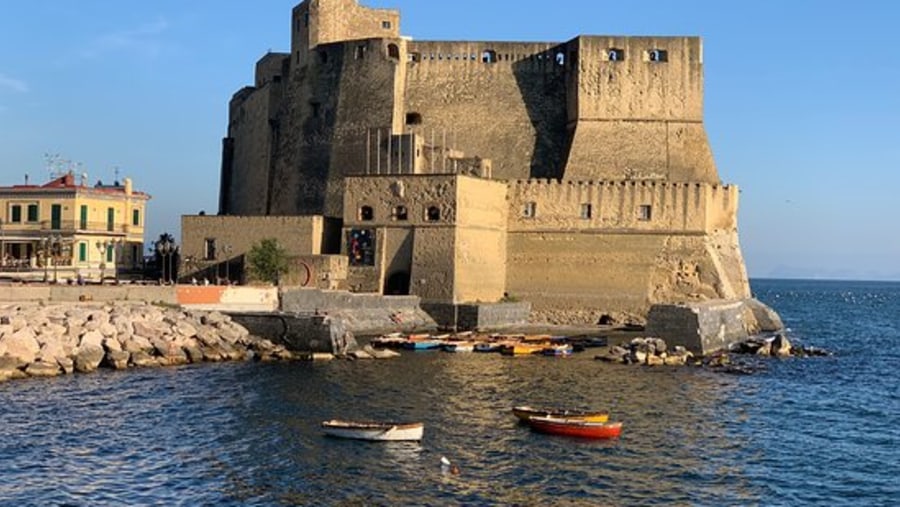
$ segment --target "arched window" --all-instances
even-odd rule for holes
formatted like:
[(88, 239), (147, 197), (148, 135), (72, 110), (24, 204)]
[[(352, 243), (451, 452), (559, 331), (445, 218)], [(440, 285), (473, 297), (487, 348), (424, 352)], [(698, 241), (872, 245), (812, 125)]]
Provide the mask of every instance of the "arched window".
[(429, 222), (435, 222), (440, 220), (441, 216), (440, 209), (436, 206), (429, 206), (426, 211), (425, 219)]
[(374, 212), (373, 207), (366, 205), (360, 207), (359, 212), (359, 221), (370, 221), (374, 219)]
[(399, 47), (395, 44), (392, 43), (388, 45), (387, 49), (388, 57), (397, 60), (401, 59), (400, 58), (400, 54)]
[(482, 63), (497, 63), (497, 55), (495, 51), (491, 50), (485, 50), (482, 54)]
[(666, 50), (658, 49), (654, 49), (649, 51), (648, 52), (648, 57), (649, 61), (654, 62), (668, 62), (668, 54)]
[(625, 53), (623, 49), (617, 48), (610, 48), (607, 53), (608, 60), (613, 62), (624, 61), (625, 59)]
[(565, 54), (562, 52), (558, 52), (555, 57), (555, 62), (556, 60), (557, 65), (564, 66), (565, 64)]

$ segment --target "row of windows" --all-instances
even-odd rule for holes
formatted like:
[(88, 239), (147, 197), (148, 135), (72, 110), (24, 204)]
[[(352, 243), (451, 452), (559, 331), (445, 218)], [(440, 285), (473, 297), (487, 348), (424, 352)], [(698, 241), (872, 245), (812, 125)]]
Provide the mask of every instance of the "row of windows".
[[(411, 52), (408, 56), (409, 62), (417, 62), (425, 60), (453, 60), (474, 61), (478, 59), (475, 54), (461, 54), (427, 53), (423, 54), (416, 52)], [(481, 53), (480, 59), (481, 63), (496, 63), (500, 61), (515, 61), (518, 55), (500, 54), (492, 50), (486, 50)], [(668, 51), (663, 49), (650, 49), (645, 52), (646, 60), (650, 62), (663, 63), (668, 61)], [(613, 62), (625, 61), (626, 57), (625, 50), (618, 48), (609, 48), (606, 52), (606, 59)], [(560, 50), (552, 58), (557, 64), (563, 67), (566, 63), (566, 54)], [(391, 44), (388, 48), (389, 56), (393, 58), (400, 58), (395, 45)], [(551, 55), (538, 54), (531, 57), (541, 60), (551, 60)], [(571, 55), (572, 60), (576, 59), (577, 53), (573, 51)]]
[[(426, 222), (438, 222), (441, 218), (441, 211), (439, 207), (435, 206), (428, 206), (424, 211), (423, 217)], [(393, 208), (391, 214), (391, 219), (395, 221), (407, 221), (409, 213), (407, 207), (402, 205), (398, 205)], [(358, 213), (358, 221), (371, 221), (375, 220), (375, 215), (373, 207), (365, 205), (359, 208)]]
[[(527, 202), (523, 204), (522, 213), (522, 217), (527, 218), (537, 218), (537, 203), (533, 202)], [(643, 221), (650, 221), (652, 217), (652, 205), (640, 205), (638, 208), (638, 220)], [(580, 207), (580, 218), (585, 219), (589, 219), (593, 218), (594, 212), (592, 204), (584, 203)]]
[[(23, 223), (22, 209), (22, 205), (15, 204), (10, 206), (9, 215), (9, 223)], [(26, 207), (26, 223), (35, 223), (39, 221), (39, 208), (38, 204), (28, 204)], [(88, 229), (88, 205), (80, 205), (79, 229)], [(54, 203), (51, 207), (51, 222), (56, 223), (61, 222), (61, 205)], [(115, 223), (115, 209), (111, 207), (107, 209), (107, 225), (109, 230), (112, 231)], [(135, 208), (132, 212), (132, 219), (131, 224), (134, 226), (140, 226), (140, 210)]]

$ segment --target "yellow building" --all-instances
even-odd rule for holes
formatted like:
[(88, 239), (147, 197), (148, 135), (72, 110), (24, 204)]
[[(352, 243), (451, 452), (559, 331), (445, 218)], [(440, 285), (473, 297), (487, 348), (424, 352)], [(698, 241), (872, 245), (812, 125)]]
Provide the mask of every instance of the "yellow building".
[(41, 280), (54, 281), (75, 280), (80, 275), (83, 279), (97, 281), (103, 278), (116, 278), (121, 274), (138, 269), (142, 266), (146, 202), (151, 198), (147, 193), (133, 191), (131, 179), (125, 178), (121, 184), (88, 186), (76, 183), (74, 174), (68, 173), (42, 185), (14, 185), (0, 188), (0, 270), (3, 276), (27, 280)]

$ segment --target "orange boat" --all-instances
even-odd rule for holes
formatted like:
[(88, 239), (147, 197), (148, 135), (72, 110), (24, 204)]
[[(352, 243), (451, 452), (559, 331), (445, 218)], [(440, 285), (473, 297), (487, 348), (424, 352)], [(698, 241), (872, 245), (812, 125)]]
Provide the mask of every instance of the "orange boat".
[(609, 414), (604, 411), (581, 410), (540, 407), (533, 407), (525, 405), (513, 407), (512, 411), (515, 416), (523, 421), (533, 417), (548, 417), (558, 419), (570, 419), (591, 422), (608, 422)]
[(608, 439), (620, 437), (622, 426), (622, 422), (591, 422), (578, 419), (572, 419), (548, 417), (531, 417), (526, 420), (533, 430), (543, 433), (584, 438), (601, 439)]

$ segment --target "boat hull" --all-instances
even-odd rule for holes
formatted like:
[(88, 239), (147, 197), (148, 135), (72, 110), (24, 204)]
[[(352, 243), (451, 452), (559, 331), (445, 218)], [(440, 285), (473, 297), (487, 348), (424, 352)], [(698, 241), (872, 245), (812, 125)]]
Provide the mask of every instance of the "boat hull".
[(325, 434), (332, 437), (348, 439), (376, 441), (420, 441), (424, 436), (424, 423), (391, 423), (359, 422), (332, 420), (322, 422), (322, 429)]
[(567, 419), (547, 417), (533, 417), (526, 420), (533, 430), (541, 433), (582, 438), (599, 439), (605, 439), (618, 438), (621, 434), (622, 426), (621, 422), (610, 423), (592, 422), (574, 419)]
[(609, 417), (608, 412), (598, 411), (572, 410), (567, 410), (555, 408), (539, 408), (527, 406), (517, 406), (512, 409), (515, 416), (524, 421), (533, 417), (549, 417), (563, 419), (575, 419), (590, 422), (607, 422)]

